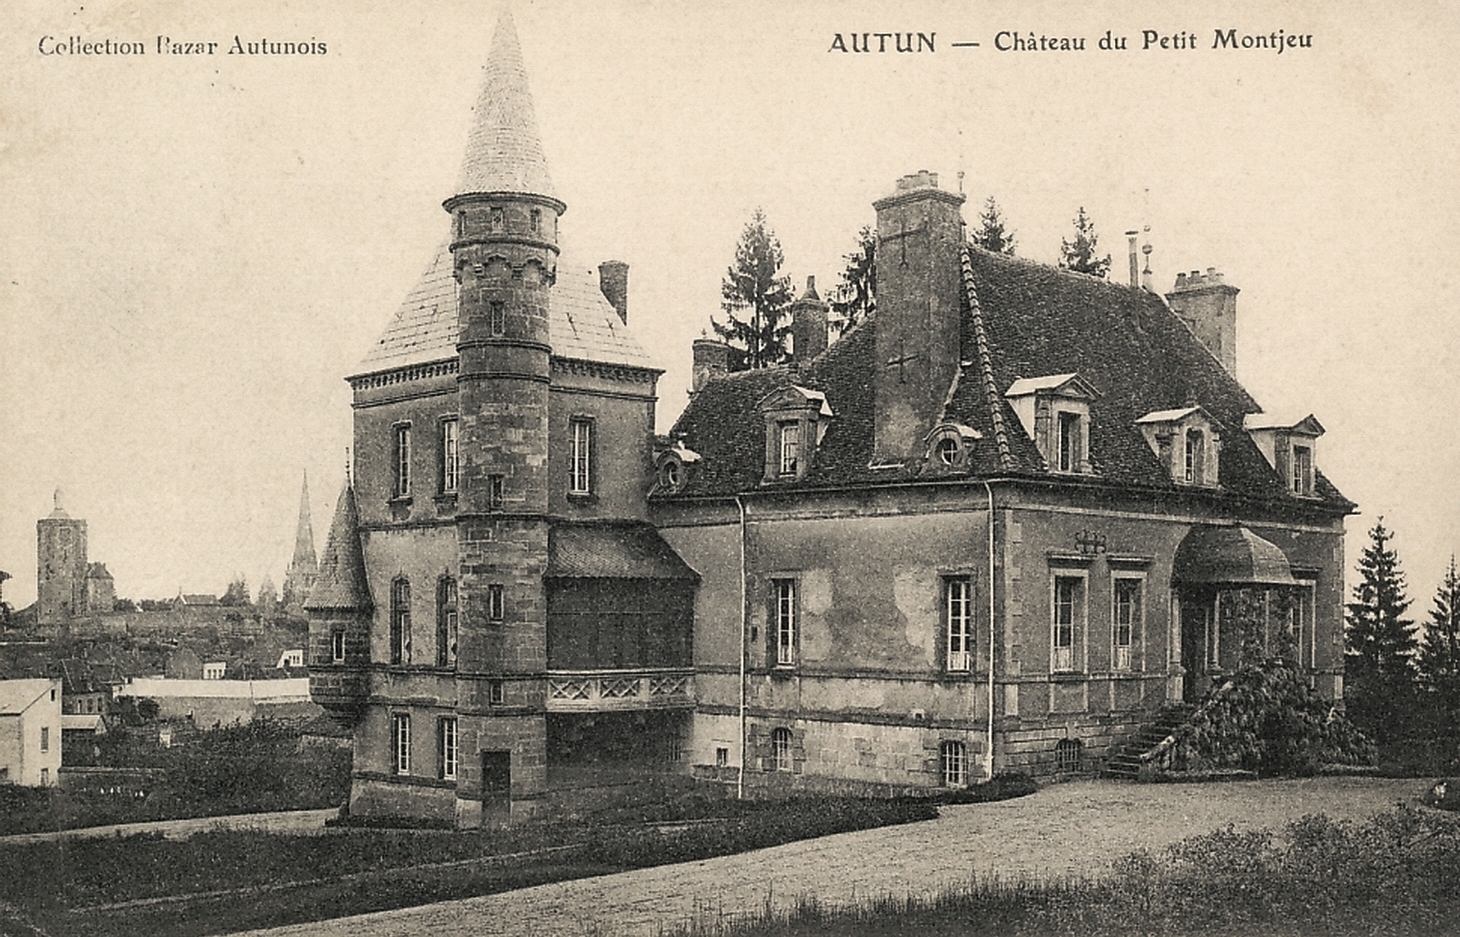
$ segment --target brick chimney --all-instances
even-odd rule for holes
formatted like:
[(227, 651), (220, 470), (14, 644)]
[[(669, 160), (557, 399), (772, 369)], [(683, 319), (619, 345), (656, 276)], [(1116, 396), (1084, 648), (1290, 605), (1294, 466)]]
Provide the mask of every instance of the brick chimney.
[(1209, 267), (1204, 275), (1200, 270), (1178, 274), (1172, 292), (1166, 294), (1166, 299), (1175, 313), (1230, 374), (1235, 376), (1236, 356), (1236, 322), (1235, 299), (1239, 289), (1225, 283), (1222, 276), (1215, 268)]
[(627, 304), (628, 276), (629, 264), (616, 260), (608, 260), (600, 264), (598, 268), (600, 277), (599, 283), (601, 292), (615, 309), (623, 323), (627, 324), (628, 309)]
[(693, 357), (691, 394), (698, 392), (708, 382), (727, 373), (730, 348), (724, 343), (710, 338), (698, 338), (692, 343)]
[(937, 174), (922, 171), (899, 179), (894, 193), (875, 202), (878, 242), (876, 258), (878, 288), (876, 326), (874, 458), (878, 463), (899, 463), (920, 456), (927, 435), (937, 419), (961, 359), (960, 316), (962, 290), (960, 251), (964, 238), (961, 208), (965, 196), (938, 188)]
[(808, 276), (805, 291), (791, 306), (794, 361), (797, 366), (804, 366), (824, 351), (828, 343), (827, 323), (828, 319), (828, 306), (819, 296), (815, 288), (814, 276)]

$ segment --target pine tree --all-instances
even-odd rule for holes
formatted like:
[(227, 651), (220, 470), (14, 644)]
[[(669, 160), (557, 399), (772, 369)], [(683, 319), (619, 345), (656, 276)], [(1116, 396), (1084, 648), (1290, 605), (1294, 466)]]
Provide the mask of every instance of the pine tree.
[(1460, 713), (1460, 576), (1453, 553), (1447, 572), (1435, 595), (1433, 608), (1418, 652), (1417, 665), (1421, 683), (1436, 696), (1436, 701), (1447, 714)]
[(847, 265), (840, 275), (841, 279), (831, 296), (829, 304), (832, 313), (831, 326), (839, 335), (851, 328), (875, 311), (876, 277), (876, 265), (875, 261), (876, 239), (875, 233), (870, 226), (864, 226), (857, 234), (857, 249), (843, 256)]
[(763, 212), (758, 208), (744, 230), (736, 249), (734, 264), (728, 268), (722, 283), (722, 308), (729, 318), (725, 324), (711, 319), (716, 333), (731, 346), (729, 369), (735, 371), (768, 367), (788, 360), (787, 339), (790, 333), (790, 321), (786, 313), (793, 298), (790, 277), (778, 274), (785, 258), (779, 241), (768, 227)]
[(1389, 546), (1393, 533), (1384, 527), (1382, 516), (1369, 533), (1371, 542), (1361, 553), (1358, 566), (1361, 581), (1353, 587), (1353, 601), (1347, 605), (1345, 684), (1355, 722), (1385, 743), (1403, 734), (1404, 721), (1414, 701), (1415, 675), (1413, 659), (1417, 644), (1413, 621), (1402, 617), (1412, 602), (1406, 597), (1406, 585), (1396, 551)]
[(990, 251), (1013, 255), (1015, 247), (1015, 233), (1006, 229), (1006, 222), (993, 197), (989, 196), (980, 215), (980, 228), (974, 232), (972, 240), (975, 245)]
[(1103, 258), (1097, 256), (1098, 237), (1092, 222), (1081, 205), (1074, 221), (1075, 236), (1073, 242), (1062, 239), (1060, 267), (1066, 269), (1102, 278), (1106, 277), (1111, 265), (1111, 255), (1107, 253)]

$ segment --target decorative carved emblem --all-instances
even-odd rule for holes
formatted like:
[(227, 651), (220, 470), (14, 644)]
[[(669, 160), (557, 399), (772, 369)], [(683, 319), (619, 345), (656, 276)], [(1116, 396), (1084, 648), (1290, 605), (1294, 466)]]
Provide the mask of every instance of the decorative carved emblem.
[(1088, 530), (1081, 530), (1075, 536), (1076, 547), (1080, 553), (1088, 555), (1100, 554), (1106, 552), (1106, 534)]

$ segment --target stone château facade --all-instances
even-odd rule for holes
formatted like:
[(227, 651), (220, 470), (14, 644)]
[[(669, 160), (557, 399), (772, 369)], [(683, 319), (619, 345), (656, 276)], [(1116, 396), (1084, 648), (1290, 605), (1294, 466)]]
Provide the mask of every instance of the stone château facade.
[(965, 784), (1001, 769), (1045, 775), (1098, 768), (1114, 746), (1168, 705), (1194, 699), (1223, 674), (1257, 656), (1276, 653), (1300, 661), (1321, 693), (1341, 698), (1342, 520), (1353, 508), (1316, 467), (1317, 419), (1271, 417), (1234, 381), (1236, 291), (1213, 272), (1183, 276), (1168, 296), (971, 248), (956, 195), (926, 172), (905, 177), (877, 204), (877, 313), (828, 345), (825, 307), (811, 282), (792, 308), (796, 359), (791, 365), (729, 375), (726, 345), (695, 341), (693, 397), (667, 438), (653, 437), (657, 371), (628, 330), (627, 265), (609, 260), (593, 271), (559, 255), (558, 225), (567, 206), (553, 193), (510, 17), (499, 20), (457, 190), (447, 201), (449, 240), (353, 377), (355, 470), (336, 507), (309, 610), (311, 696), (355, 731), (354, 812), (438, 816), (468, 827), (533, 811), (556, 791), (672, 770), (745, 787), (899, 789)]

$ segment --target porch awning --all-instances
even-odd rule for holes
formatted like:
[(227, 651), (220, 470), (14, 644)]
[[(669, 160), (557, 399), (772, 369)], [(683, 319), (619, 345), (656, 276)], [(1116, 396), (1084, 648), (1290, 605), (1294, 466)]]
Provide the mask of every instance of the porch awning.
[(546, 578), (627, 579), (698, 581), (700, 577), (648, 523), (556, 524), (549, 531)]
[(1296, 586), (1288, 560), (1280, 548), (1244, 527), (1197, 526), (1191, 529), (1178, 547), (1174, 560), (1172, 576), (1174, 582), (1186, 584)]

